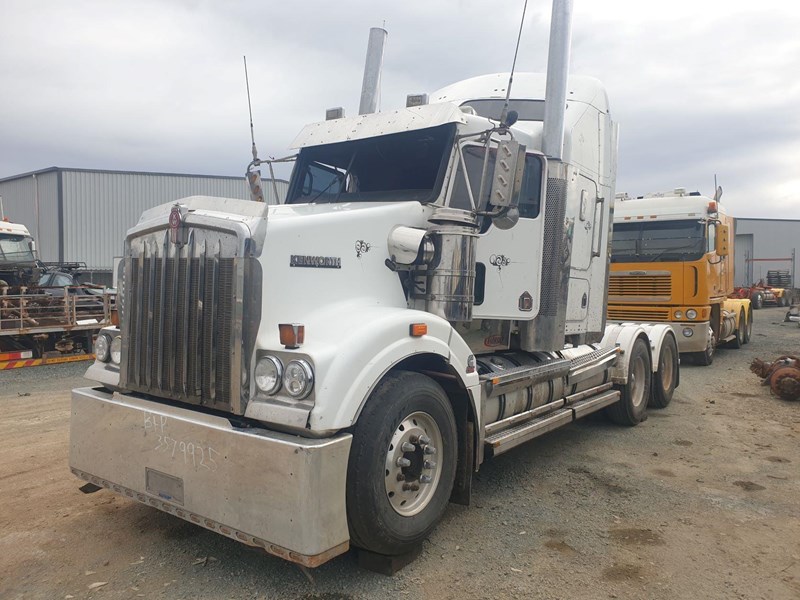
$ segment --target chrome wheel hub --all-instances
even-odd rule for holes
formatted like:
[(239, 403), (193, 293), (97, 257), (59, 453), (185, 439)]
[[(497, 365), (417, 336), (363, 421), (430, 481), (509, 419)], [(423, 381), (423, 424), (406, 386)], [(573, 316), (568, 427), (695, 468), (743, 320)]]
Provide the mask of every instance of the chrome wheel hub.
[(438, 465), (442, 448), (442, 435), (433, 417), (423, 412), (415, 412), (403, 419), (394, 432), (387, 451), (385, 463), (385, 490), (391, 506), (401, 516), (412, 516), (423, 510), (430, 502), (437, 488), (440, 477)]

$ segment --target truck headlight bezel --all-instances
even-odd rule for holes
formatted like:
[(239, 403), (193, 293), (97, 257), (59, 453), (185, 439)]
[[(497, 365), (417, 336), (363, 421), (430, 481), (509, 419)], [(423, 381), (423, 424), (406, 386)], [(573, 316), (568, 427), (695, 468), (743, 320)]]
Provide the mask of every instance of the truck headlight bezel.
[(100, 334), (95, 338), (94, 349), (95, 358), (102, 362), (109, 362), (111, 358), (110, 349), (112, 342), (110, 336), (104, 334)]
[(693, 320), (697, 318), (698, 314), (696, 310), (692, 309), (688, 309), (686, 312), (686, 317), (691, 320)]
[[(266, 355), (259, 358), (254, 369), (254, 379), (256, 386), (259, 391), (268, 395), (274, 395), (281, 389), (284, 370), (283, 364), (277, 357), (270, 355)], [(269, 370), (273, 370), (274, 381), (270, 384), (263, 381), (262, 377), (270, 377)]]
[(283, 387), (286, 393), (294, 399), (301, 400), (308, 396), (313, 388), (314, 380), (314, 374), (311, 365), (306, 361), (302, 359), (294, 359), (288, 363), (284, 369), (283, 378)]
[(674, 318), (677, 320), (679, 320), (683, 318), (683, 312), (680, 310), (676, 310), (674, 313)]

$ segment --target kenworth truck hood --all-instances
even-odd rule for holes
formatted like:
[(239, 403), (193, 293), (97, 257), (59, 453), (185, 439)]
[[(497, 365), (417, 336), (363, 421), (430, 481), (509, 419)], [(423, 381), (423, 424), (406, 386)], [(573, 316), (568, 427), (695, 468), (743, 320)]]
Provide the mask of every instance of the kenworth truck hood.
[[(389, 254), (387, 240), (392, 230), (399, 225), (427, 228), (433, 207), (414, 202), (391, 203), (347, 203), (270, 206), (263, 249), (259, 259), (264, 284), (261, 301), (261, 318), (255, 349), (278, 357), (284, 364), (295, 358), (305, 359), (313, 365), (315, 381), (311, 397), (300, 403), (293, 402), (281, 391), (273, 398), (258, 397), (253, 383), (247, 417), (320, 431), (347, 427), (355, 417), (352, 398), (365, 398), (374, 379), (364, 376), (365, 370), (390, 359), (386, 351), (414, 341), (414, 346), (407, 354), (430, 351), (429, 345), (438, 344), (439, 351), (449, 343), (452, 331), (449, 323), (431, 314), (409, 309), (399, 276), (386, 265)], [(304, 324), (306, 341), (298, 349), (286, 349), (281, 345), (278, 326), (282, 323)], [(429, 334), (422, 339), (409, 337), (409, 324), (421, 321), (427, 322)]]

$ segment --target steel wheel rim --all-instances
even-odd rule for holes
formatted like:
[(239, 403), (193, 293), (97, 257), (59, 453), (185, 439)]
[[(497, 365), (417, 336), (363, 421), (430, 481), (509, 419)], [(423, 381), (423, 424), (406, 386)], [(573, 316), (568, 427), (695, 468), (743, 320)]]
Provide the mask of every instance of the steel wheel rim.
[(634, 407), (638, 407), (644, 403), (645, 399), (645, 383), (646, 379), (645, 372), (645, 362), (644, 358), (640, 356), (634, 361), (629, 375), (629, 379), (631, 391), (631, 400)]
[(668, 390), (672, 385), (674, 374), (674, 355), (672, 345), (666, 345), (662, 350), (662, 364), (660, 368), (662, 386), (664, 390)]
[(398, 424), (388, 446), (385, 463), (385, 490), (387, 499), (395, 512), (404, 517), (414, 516), (426, 508), (433, 498), (441, 476), (440, 464), (442, 448), (442, 434), (435, 420), (430, 414), (419, 411), (408, 415)]

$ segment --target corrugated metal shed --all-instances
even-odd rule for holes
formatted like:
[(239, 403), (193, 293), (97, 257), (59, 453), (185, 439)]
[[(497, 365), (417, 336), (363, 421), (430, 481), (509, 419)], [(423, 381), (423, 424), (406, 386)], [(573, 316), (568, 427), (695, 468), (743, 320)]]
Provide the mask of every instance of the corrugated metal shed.
[(800, 238), (800, 220), (785, 219), (737, 218), (735, 228), (735, 286), (749, 286), (763, 279), (766, 283), (768, 270), (790, 271), (794, 287), (800, 287), (800, 265), (796, 259)]
[[(85, 262), (88, 270), (111, 271), (114, 256), (121, 256), (125, 234), (137, 221), (143, 210), (188, 196), (197, 195), (245, 199), (251, 198), (246, 178), (186, 174), (90, 170), (53, 167), (38, 171), (0, 179), (0, 189), (6, 216), (11, 220), (26, 225), (36, 240), (40, 258), (45, 261)], [(264, 183), (265, 197), (269, 203), (282, 202), (289, 184), (281, 179), (277, 184), (280, 198), (276, 198), (272, 184)]]

